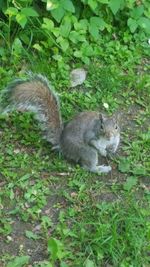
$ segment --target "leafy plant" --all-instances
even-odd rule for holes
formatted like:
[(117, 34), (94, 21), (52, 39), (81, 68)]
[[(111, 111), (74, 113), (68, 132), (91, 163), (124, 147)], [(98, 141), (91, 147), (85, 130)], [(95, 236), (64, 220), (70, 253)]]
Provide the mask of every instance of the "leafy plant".
[[(26, 49), (36, 50), (40, 53), (45, 54), (46, 50), (49, 49), (51, 58), (52, 56), (58, 62), (62, 55), (72, 56), (77, 60), (81, 60), (86, 64), (90, 64), (90, 57), (101, 56), (103, 52), (102, 46), (106, 43), (105, 36), (109, 36), (109, 43), (113, 34), (115, 39), (118, 39), (118, 32), (123, 42), (126, 41), (124, 35), (135, 38), (137, 33), (145, 40), (149, 34), (150, 23), (148, 7), (146, 1), (141, 4), (129, 1), (120, 0), (118, 1), (106, 0), (102, 1), (94, 0), (84, 0), (76, 2), (71, 0), (51, 1), (47, 0), (43, 1), (45, 4), (37, 2), (33, 0), (24, 2), (25, 1), (11, 1), (6, 4), (2, 1), (1, 11), (4, 17), (0, 26), (3, 30), (1, 37), (8, 46), (11, 52), (12, 46), (15, 53), (14, 57), (21, 54), (25, 54), (27, 57)], [(4, 51), (1, 47), (0, 55), (4, 57)]]
[(29, 258), (31, 257), (27, 256), (19, 256), (21, 257), (16, 257), (15, 259), (8, 263), (6, 267), (20, 267), (24, 266), (29, 263)]

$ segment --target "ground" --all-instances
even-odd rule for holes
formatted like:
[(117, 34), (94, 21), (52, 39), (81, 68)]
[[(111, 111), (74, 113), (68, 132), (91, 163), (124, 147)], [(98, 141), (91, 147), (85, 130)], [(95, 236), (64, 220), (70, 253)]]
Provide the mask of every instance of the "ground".
[[(131, 85), (126, 87), (122, 84), (119, 91), (110, 91), (109, 97), (106, 91), (102, 101), (110, 104), (112, 111), (117, 110), (121, 115), (121, 142), (116, 155), (110, 158), (101, 160), (112, 165), (112, 172), (107, 175), (101, 175), (91, 174), (68, 162), (59, 154), (51, 150), (51, 146), (41, 138), (42, 134), (31, 114), (13, 114), (8, 117), (1, 117), (0, 171), (1, 223), (0, 234), (0, 245), (1, 257), (0, 266), (43, 266), (87, 266), (117, 267), (136, 266), (150, 267), (150, 225), (149, 220), (150, 180), (150, 115), (150, 100), (148, 88), (150, 81), (146, 79), (141, 88), (134, 87), (134, 77)], [(76, 105), (76, 94), (84, 93), (89, 84), (82, 86), (71, 92), (73, 105)], [(90, 91), (89, 99), (94, 102), (94, 91)], [(62, 93), (62, 101), (66, 98)], [(62, 113), (65, 114), (64, 105)], [(140, 82), (142, 83), (142, 73)]]

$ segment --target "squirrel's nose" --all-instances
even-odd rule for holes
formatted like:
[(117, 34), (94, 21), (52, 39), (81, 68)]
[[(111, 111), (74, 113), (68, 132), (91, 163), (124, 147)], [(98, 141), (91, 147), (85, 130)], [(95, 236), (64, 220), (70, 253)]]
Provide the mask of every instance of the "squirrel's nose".
[(106, 135), (108, 139), (109, 137), (109, 139), (113, 137), (113, 133), (107, 133)]

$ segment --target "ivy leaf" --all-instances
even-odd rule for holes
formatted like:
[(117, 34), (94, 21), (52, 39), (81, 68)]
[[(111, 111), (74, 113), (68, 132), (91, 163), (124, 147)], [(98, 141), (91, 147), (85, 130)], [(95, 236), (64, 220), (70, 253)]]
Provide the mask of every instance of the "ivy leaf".
[(75, 51), (74, 54), (75, 57), (80, 58), (83, 56), (82, 53), (82, 51), (78, 50), (79, 51)]
[(69, 35), (69, 38), (73, 43), (77, 44), (75, 43), (87, 41), (85, 39), (85, 36), (80, 34), (79, 32), (75, 31), (71, 31)]
[(20, 13), (18, 13), (16, 17), (16, 20), (20, 26), (24, 29), (25, 26), (27, 22), (27, 18), (24, 14)]
[(94, 38), (97, 39), (98, 39), (99, 35), (99, 30), (102, 30), (100, 31), (104, 30), (104, 29), (106, 25), (105, 21), (101, 18), (97, 17), (92, 17), (90, 18), (89, 31)]
[(93, 26), (95, 27), (92, 26), (92, 25), (93, 24), (89, 25), (89, 31), (94, 38), (97, 39), (98, 39), (99, 35), (99, 31), (98, 27)]
[(136, 30), (138, 26), (137, 21), (131, 18), (129, 18), (127, 22), (127, 24), (129, 27), (131, 32), (134, 33)]
[(149, 19), (145, 17), (141, 17), (138, 21), (139, 26), (143, 28), (146, 32), (150, 33), (150, 19)]
[(43, 48), (38, 44), (36, 42), (33, 46), (33, 48), (34, 48), (40, 52), (43, 52)]
[(75, 12), (75, 9), (73, 4), (71, 0), (64, 0), (60, 1), (62, 2), (62, 7), (63, 5), (64, 9), (73, 13)]
[(96, 1), (94, 0), (88, 0), (88, 5), (92, 8), (90, 9), (95, 10), (96, 9), (98, 5), (97, 0)]
[(98, 0), (99, 2), (105, 4), (109, 3), (109, 0)]
[(58, 2), (50, 0), (47, 0), (46, 6), (46, 10), (50, 11), (51, 10), (56, 9), (58, 6)]
[(58, 4), (57, 8), (56, 8), (52, 10), (51, 9), (51, 13), (55, 20), (59, 23), (62, 19), (64, 16), (67, 10), (68, 11), (72, 13), (76, 12), (75, 11), (74, 5), (73, 4), (71, 0), (63, 0), (57, 3), (57, 6)]
[(17, 54), (17, 55), (21, 54), (22, 50), (23, 46), (22, 48), (22, 43), (20, 39), (19, 38), (15, 38), (15, 39), (12, 45), (13, 54)]
[(123, 1), (121, 0), (110, 0), (109, 6), (113, 14), (116, 15), (116, 14), (120, 8), (121, 5)]
[(128, 191), (129, 191), (137, 184), (138, 180), (136, 177), (132, 176), (130, 176), (130, 178), (129, 176), (123, 186), (124, 189)]
[(57, 43), (59, 43), (61, 47), (64, 52), (68, 49), (69, 45), (69, 43), (67, 39), (65, 39), (61, 36), (60, 35), (57, 39)]
[(65, 12), (64, 8), (60, 5), (57, 9), (51, 10), (51, 13), (54, 19), (59, 23), (63, 17), (65, 13)]
[(94, 51), (92, 46), (87, 42), (83, 43), (83, 44), (81, 48), (83, 55), (87, 56), (88, 57), (93, 56), (94, 55)]
[(37, 17), (38, 15), (38, 13), (31, 7), (27, 7), (29, 8), (23, 8), (21, 9), (21, 13), (25, 15), (27, 17)]
[(131, 13), (131, 18), (132, 16), (135, 20), (136, 19), (140, 18), (144, 11), (144, 9), (143, 5), (141, 5), (133, 9), (133, 11)]
[(46, 29), (51, 32), (52, 31), (54, 30), (54, 22), (51, 20), (47, 18), (43, 18), (43, 22), (45, 23), (42, 24), (42, 28), (45, 29)]
[(69, 34), (71, 29), (71, 24), (70, 17), (65, 17), (63, 21), (60, 26), (60, 34), (64, 37), (68, 37)]
[(80, 20), (74, 23), (74, 26), (75, 30), (79, 31), (81, 30), (84, 31), (82, 30), (86, 31), (88, 26), (88, 20), (87, 19), (83, 19), (81, 20)]
[(5, 11), (5, 15), (6, 14), (10, 16), (16, 16), (18, 12), (18, 10), (17, 9), (13, 7), (10, 7)]
[(27, 265), (29, 262), (29, 258), (31, 257), (27, 256), (22, 256), (20, 257), (16, 257), (15, 259), (8, 263), (6, 267), (21, 267)]
[(104, 20), (102, 18), (98, 17), (91, 17), (90, 20), (90, 24), (97, 27), (101, 30), (104, 30), (106, 24)]
[(63, 51), (65, 52), (68, 48), (69, 47), (69, 43), (67, 39), (63, 39), (63, 40), (60, 44), (62, 48)]

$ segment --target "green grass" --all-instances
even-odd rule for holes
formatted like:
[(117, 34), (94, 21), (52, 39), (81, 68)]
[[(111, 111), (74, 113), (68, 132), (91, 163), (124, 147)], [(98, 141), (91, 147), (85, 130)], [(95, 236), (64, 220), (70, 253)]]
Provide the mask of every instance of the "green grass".
[[(125, 267), (146, 267), (150, 265), (149, 253), (150, 247), (150, 225), (149, 221), (150, 211), (150, 196), (149, 191), (150, 181), (150, 159), (149, 155), (150, 143), (150, 130), (149, 126), (150, 104), (149, 90), (150, 81), (147, 64), (138, 75), (133, 63), (126, 72), (115, 62), (111, 65), (107, 66), (99, 60), (94, 60), (88, 70), (88, 75), (85, 84), (75, 89), (70, 89), (67, 74), (70, 68), (65, 65), (59, 70), (54, 66), (47, 68), (45, 63), (37, 63), (35, 72), (46, 73), (58, 92), (61, 100), (61, 108), (64, 120), (68, 120), (75, 112), (87, 109), (102, 110), (109, 113), (116, 112), (121, 112), (121, 141), (120, 148), (116, 156), (109, 160), (113, 168), (112, 174), (99, 176), (87, 172), (79, 167), (67, 162), (62, 156), (52, 151), (50, 145), (41, 138), (42, 132), (31, 114), (23, 114), (14, 113), (8, 117), (0, 116), (0, 184), (1, 188), (0, 195), (1, 216), (0, 231), (2, 238), (0, 247), (1, 255), (0, 266), (28, 266), (30, 262), (33, 267), (57, 266), (66, 267), (98, 267), (102, 266)], [(3, 79), (2, 86), (6, 85), (16, 71), (16, 67), (12, 66), (11, 74), (1, 68)], [(110, 107), (106, 111), (104, 103)]]

